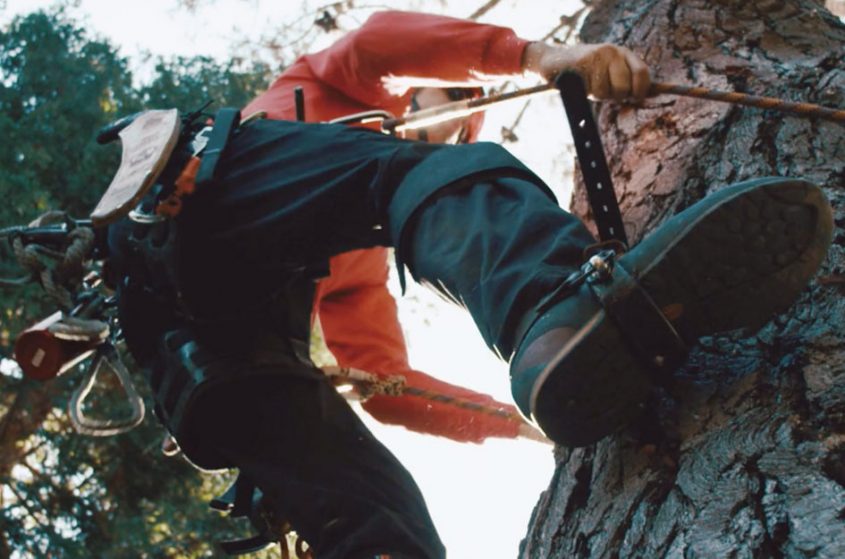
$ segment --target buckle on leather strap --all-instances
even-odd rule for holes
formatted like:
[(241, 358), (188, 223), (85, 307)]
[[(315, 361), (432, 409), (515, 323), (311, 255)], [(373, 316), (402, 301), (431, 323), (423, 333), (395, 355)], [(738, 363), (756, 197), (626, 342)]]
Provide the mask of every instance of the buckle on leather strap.
[(615, 266), (615, 252), (612, 250), (605, 250), (591, 256), (587, 262), (582, 267), (582, 271), (588, 283), (603, 283), (608, 281), (612, 278)]
[(669, 372), (682, 364), (688, 352), (688, 347), (675, 327), (634, 277), (622, 266), (617, 263), (612, 268), (613, 282), (588, 281), (590, 287), (608, 314), (617, 324), (630, 348), (645, 365), (659, 373)]

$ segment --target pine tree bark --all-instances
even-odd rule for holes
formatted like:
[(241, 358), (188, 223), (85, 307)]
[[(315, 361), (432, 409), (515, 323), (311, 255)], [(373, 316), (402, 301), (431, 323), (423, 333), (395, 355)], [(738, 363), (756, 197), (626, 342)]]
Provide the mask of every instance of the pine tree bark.
[[(834, 243), (823, 268), (788, 313), (777, 317), (759, 332), (705, 338), (667, 388), (657, 390), (649, 412), (637, 427), (583, 449), (556, 449), (556, 474), (538, 503), (519, 557), (845, 557), (845, 196), (845, 125), (704, 101), (666, 96), (648, 100), (637, 110), (606, 102), (597, 112), (629, 237), (634, 243), (669, 216), (727, 184), (754, 177), (777, 175), (807, 178), (822, 186), (833, 204), (837, 226)], [(845, 25), (812, 0), (598, 0), (581, 31), (582, 41), (624, 43), (647, 59), (655, 79), (845, 107)], [(590, 221), (582, 187), (578, 186), (573, 202), (574, 212)]]

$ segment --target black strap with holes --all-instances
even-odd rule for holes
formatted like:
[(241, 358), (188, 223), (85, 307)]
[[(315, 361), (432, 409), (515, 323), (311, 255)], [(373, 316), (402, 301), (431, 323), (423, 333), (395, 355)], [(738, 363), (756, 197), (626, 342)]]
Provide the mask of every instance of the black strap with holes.
[(560, 92), (572, 133), (577, 156), (584, 180), (588, 199), (597, 227), (601, 241), (617, 240), (627, 245), (628, 243), (605, 155), (603, 150), (599, 133), (586, 92), (583, 81), (579, 75), (573, 72), (562, 72), (554, 82)]
[(643, 364), (659, 375), (669, 374), (684, 362), (689, 350), (684, 340), (675, 325), (662, 313), (658, 305), (621, 263), (615, 261), (612, 272), (613, 281), (609, 283), (587, 279), (590, 287), (609, 315), (624, 333), (624, 339), (632, 351)]

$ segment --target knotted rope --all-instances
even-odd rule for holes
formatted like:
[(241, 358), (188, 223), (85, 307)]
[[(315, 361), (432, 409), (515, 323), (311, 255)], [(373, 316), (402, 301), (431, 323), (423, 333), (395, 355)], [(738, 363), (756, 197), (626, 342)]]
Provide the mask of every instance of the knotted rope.
[[(91, 252), (94, 242), (94, 231), (87, 227), (78, 227), (68, 232), (68, 243), (62, 252), (58, 252), (34, 243), (25, 243), (19, 234), (12, 239), (12, 247), (19, 265), (28, 272), (31, 279), (37, 279), (49, 295), (65, 310), (70, 310), (74, 303), (70, 289), (79, 283), (84, 273), (84, 264)], [(64, 212), (52, 211), (44, 214), (30, 224), (31, 228), (63, 222), (66, 218)], [(47, 258), (57, 262), (49, 264)]]

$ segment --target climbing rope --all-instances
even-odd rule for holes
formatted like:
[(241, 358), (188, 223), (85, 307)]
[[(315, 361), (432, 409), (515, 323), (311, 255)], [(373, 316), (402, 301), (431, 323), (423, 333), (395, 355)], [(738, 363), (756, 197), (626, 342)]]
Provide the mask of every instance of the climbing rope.
[[(28, 274), (28, 278), (37, 280), (51, 298), (57, 302), (63, 310), (68, 311), (73, 307), (74, 301), (70, 288), (77, 287), (84, 274), (86, 260), (91, 253), (94, 243), (94, 231), (87, 227), (75, 227), (67, 233), (68, 242), (62, 251), (58, 251), (34, 242), (25, 243), (22, 235), (13, 235), (11, 243), (17, 262)], [(67, 217), (64, 212), (53, 211), (43, 214), (28, 226), (32, 228), (67, 222)], [(3, 282), (9, 285), (21, 285), (22, 279)]]
[[(415, 129), (458, 118), (463, 118), (476, 112), (487, 110), (490, 106), (515, 99), (557, 92), (556, 84), (552, 82), (514, 91), (447, 103), (418, 111), (399, 117), (377, 111), (352, 115), (331, 121), (344, 123), (381, 121), (381, 126), (384, 131), (392, 133)], [(737, 92), (729, 92), (665, 82), (653, 82), (648, 93), (649, 97), (667, 94), (697, 98), (795, 114), (806, 117), (811, 117), (845, 123), (845, 109), (831, 108), (804, 102), (793, 102), (778, 98), (759, 96)]]

